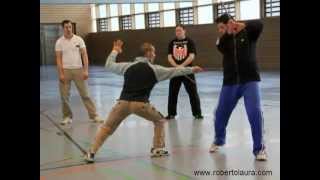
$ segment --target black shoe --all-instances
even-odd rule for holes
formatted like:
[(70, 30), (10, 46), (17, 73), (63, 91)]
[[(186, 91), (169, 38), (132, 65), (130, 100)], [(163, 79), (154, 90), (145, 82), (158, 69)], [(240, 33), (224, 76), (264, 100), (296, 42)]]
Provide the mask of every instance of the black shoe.
[(201, 115), (195, 115), (194, 118), (194, 120), (203, 120), (204, 117)]
[(165, 117), (165, 119), (170, 120), (175, 120), (175, 116), (173, 115), (169, 115)]

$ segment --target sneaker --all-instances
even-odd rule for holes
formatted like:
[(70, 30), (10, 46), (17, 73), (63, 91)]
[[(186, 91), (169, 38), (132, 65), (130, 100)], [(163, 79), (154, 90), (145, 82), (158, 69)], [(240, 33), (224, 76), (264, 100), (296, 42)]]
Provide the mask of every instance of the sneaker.
[(265, 150), (266, 149), (263, 149), (259, 151), (257, 155), (256, 153), (256, 160), (259, 161), (266, 161), (267, 159), (267, 154)]
[(163, 148), (152, 148), (151, 151), (151, 157), (155, 157), (168, 156), (169, 155), (168, 151)]
[(194, 120), (203, 120), (205, 118), (201, 115), (195, 115), (194, 118)]
[(105, 121), (103, 119), (98, 116), (94, 116), (96, 117), (89, 119), (94, 123), (102, 123)]
[(87, 163), (93, 163), (94, 161), (94, 155), (96, 154), (89, 152), (88, 151), (84, 158)]
[(218, 145), (217, 145), (213, 143), (209, 149), (209, 152), (212, 153), (217, 152), (220, 148), (222, 146)]
[(173, 115), (169, 115), (165, 117), (165, 119), (170, 120), (175, 120), (175, 116)]
[(72, 123), (72, 119), (68, 117), (66, 117), (59, 123), (62, 125), (71, 124)]

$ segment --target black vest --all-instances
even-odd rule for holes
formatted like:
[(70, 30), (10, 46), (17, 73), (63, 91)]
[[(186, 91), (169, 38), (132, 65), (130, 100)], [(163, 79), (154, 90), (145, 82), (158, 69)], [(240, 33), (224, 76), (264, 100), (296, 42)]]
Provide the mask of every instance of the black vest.
[(147, 102), (149, 101), (150, 94), (152, 89), (157, 82), (156, 76), (153, 70), (147, 63), (143, 62), (139, 62), (129, 67), (126, 71), (124, 75), (124, 83), (122, 91), (120, 96), (120, 100), (132, 101)]

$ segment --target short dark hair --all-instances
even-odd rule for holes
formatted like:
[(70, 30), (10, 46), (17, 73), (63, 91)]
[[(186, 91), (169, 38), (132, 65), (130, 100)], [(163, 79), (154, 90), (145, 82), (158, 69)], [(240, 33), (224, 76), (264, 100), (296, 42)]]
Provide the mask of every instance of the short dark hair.
[(234, 19), (233, 18), (230, 14), (226, 13), (223, 14), (217, 18), (216, 18), (215, 22), (218, 24), (219, 23), (227, 24), (230, 19)]
[(61, 25), (63, 28), (65, 24), (71, 23), (72, 25), (72, 21), (70, 20), (63, 20), (61, 23)]
[(185, 26), (181, 24), (178, 24), (178, 26), (177, 24), (175, 28), (180, 27), (185, 30)]

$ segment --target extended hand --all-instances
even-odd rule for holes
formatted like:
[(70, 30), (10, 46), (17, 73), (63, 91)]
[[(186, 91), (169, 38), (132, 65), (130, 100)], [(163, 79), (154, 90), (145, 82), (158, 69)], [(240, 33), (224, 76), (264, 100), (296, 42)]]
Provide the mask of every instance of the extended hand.
[(204, 71), (203, 70), (201, 67), (197, 66), (193, 66), (192, 69), (193, 73), (196, 73)]
[(119, 40), (117, 40), (113, 42), (113, 50), (117, 51), (119, 53), (123, 52), (122, 51), (123, 41)]

